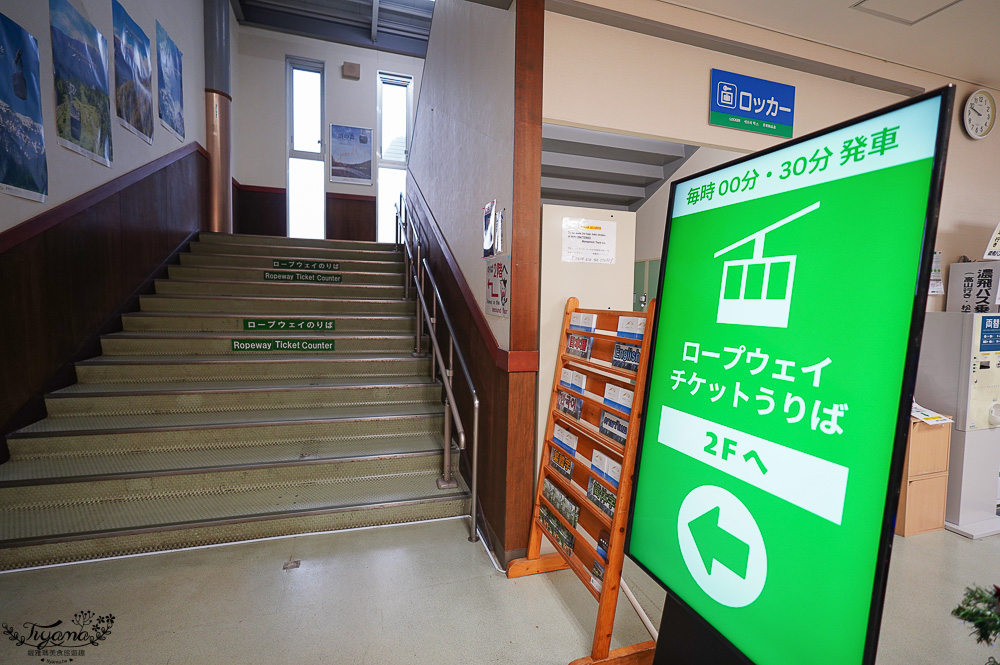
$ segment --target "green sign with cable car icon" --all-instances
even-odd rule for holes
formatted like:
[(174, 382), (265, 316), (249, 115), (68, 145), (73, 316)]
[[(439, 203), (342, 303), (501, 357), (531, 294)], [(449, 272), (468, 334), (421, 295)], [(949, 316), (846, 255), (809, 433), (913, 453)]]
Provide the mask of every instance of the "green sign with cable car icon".
[(762, 665), (857, 665), (874, 663), (892, 525), (930, 269), (953, 92), (948, 88), (673, 183), (627, 547), (628, 554), (752, 663)]

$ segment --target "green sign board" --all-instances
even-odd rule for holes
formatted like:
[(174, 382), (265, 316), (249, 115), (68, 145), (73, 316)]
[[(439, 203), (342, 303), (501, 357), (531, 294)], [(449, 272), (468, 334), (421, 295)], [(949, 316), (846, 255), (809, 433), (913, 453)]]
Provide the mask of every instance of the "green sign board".
[(331, 331), (335, 330), (336, 322), (334, 319), (284, 319), (262, 318), (256, 318), (252, 319), (242, 319), (243, 330), (320, 330)]
[(281, 268), (303, 270), (340, 270), (340, 262), (293, 259), (272, 259), (272, 268)]
[(948, 88), (673, 184), (627, 549), (629, 555), (756, 665), (855, 665), (874, 661), (899, 474), (915, 373), (916, 347), (922, 325), (953, 90)]
[(335, 342), (331, 340), (323, 340), (313, 339), (309, 340), (295, 339), (232, 339), (232, 351), (273, 351), (277, 352), (296, 351), (335, 351)]
[(303, 282), (312, 283), (341, 283), (344, 277), (340, 274), (330, 274), (319, 272), (277, 271), (263, 271), (263, 281)]

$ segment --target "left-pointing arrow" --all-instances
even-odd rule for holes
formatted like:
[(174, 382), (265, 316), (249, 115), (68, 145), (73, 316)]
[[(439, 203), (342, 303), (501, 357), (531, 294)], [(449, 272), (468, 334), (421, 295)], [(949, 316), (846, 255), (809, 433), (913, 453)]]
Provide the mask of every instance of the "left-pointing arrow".
[(746, 543), (719, 526), (720, 507), (717, 506), (689, 522), (689, 528), (703, 562), (708, 573), (712, 574), (714, 561), (717, 561), (743, 579), (746, 579), (750, 550), (750, 546)]

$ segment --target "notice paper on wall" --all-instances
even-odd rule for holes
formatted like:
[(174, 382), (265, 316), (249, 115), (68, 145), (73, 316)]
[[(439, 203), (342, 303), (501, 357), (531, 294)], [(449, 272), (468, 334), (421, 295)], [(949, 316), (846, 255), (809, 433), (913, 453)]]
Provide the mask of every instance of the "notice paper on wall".
[(614, 264), (616, 251), (616, 222), (602, 221), (564, 217), (562, 221), (562, 262), (576, 262), (598, 264)]
[(985, 251), (983, 258), (987, 260), (991, 260), (1000, 259), (1000, 224), (999, 222), (993, 233)]
[(510, 256), (493, 258), (486, 263), (485, 304), (485, 310), (487, 314), (505, 318), (510, 318)]

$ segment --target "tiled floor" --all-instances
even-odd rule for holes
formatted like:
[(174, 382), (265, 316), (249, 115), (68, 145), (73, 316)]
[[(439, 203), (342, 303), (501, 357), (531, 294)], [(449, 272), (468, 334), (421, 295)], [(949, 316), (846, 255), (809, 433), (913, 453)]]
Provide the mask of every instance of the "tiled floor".
[[(49, 624), (60, 618), (70, 629), (74, 613), (87, 610), (116, 617), (107, 639), (73, 657), (73, 664), (261, 663), (306, 665), (312, 663), (559, 664), (588, 655), (597, 605), (569, 570), (508, 581), (495, 570), (481, 545), (467, 543), (464, 520), (447, 521), (307, 536), (4, 574), (0, 576), (0, 621), (24, 633), (24, 623)], [(983, 665), (991, 654), (1000, 658), (1000, 650), (976, 646), (962, 625), (948, 615), (968, 582), (991, 583), (1000, 579), (1000, 536), (973, 542), (946, 532), (896, 540), (878, 665)], [(625, 598), (620, 599), (613, 648), (645, 640), (649, 637)], [(625, 577), (657, 623), (664, 594), (631, 565)], [(40, 663), (41, 658), (5, 639), (0, 644), (0, 664)], [(47, 663), (69, 662), (68, 657), (45, 657)], [(300, 567), (284, 570), (284, 563), (299, 560)]]

